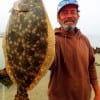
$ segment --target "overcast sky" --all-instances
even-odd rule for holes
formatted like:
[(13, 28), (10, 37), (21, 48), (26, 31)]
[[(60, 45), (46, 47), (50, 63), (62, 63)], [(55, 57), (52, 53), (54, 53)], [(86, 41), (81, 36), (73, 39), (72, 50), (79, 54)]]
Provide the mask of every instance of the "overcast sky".
[[(98, 41), (100, 41), (100, 10), (99, 12), (100, 6), (100, 0), (78, 0), (80, 12), (80, 17), (79, 21), (77, 25), (81, 30), (83, 33), (87, 35), (92, 37), (93, 39), (94, 35), (95, 35), (97, 39), (99, 39)], [(0, 0), (0, 32), (4, 32), (8, 19), (9, 14), (9, 10), (12, 6), (13, 2), (17, 0)], [(45, 5), (45, 7), (49, 16), (51, 23), (53, 27), (54, 28), (59, 26), (58, 22), (57, 24), (56, 14), (57, 6), (60, 0), (43, 0), (43, 1)]]

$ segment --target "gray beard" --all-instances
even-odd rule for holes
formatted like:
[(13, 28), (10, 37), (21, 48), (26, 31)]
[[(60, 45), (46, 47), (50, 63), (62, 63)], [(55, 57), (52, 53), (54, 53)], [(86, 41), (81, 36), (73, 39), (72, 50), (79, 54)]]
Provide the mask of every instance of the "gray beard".
[(69, 31), (74, 30), (76, 26), (74, 25), (72, 26), (64, 25), (65, 24), (61, 25), (65, 31)]

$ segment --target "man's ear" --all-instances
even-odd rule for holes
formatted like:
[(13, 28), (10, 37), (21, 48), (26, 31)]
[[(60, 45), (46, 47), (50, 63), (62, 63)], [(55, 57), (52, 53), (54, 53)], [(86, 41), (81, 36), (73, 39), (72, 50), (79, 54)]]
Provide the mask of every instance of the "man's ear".
[(60, 25), (60, 20), (58, 14), (57, 17), (57, 21)]
[(59, 19), (57, 14), (57, 22), (59, 22)]
[(58, 13), (57, 17), (57, 21), (59, 24), (60, 20), (60, 17)]
[(79, 12), (81, 11), (79, 10), (77, 11), (78, 15), (78, 19), (80, 17)]
[(80, 16), (78, 12), (78, 14), (78, 19)]

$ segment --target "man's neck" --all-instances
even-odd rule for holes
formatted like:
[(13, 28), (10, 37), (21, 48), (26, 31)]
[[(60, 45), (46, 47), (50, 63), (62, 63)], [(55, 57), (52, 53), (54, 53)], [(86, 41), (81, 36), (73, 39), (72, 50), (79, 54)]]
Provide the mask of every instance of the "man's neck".
[(75, 32), (75, 34), (78, 30), (77, 27), (71, 28), (72, 27), (67, 28), (67, 30), (62, 27), (61, 28), (61, 29), (68, 33), (71, 32)]

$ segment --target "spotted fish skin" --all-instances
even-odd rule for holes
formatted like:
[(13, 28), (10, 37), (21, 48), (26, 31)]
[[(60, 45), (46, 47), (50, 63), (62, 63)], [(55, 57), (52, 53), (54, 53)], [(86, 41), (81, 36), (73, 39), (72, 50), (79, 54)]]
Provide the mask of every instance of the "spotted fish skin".
[[(41, 0), (18, 0), (14, 5), (11, 11), (11, 15), (10, 16), (8, 25), (5, 36), (4, 46), (5, 56), (6, 60), (5, 60), (7, 68), (6, 68), (9, 75), (12, 81), (17, 85), (18, 89), (17, 93), (18, 92), (19, 94), (19, 90), (24, 90), (28, 88), (34, 87), (38, 82), (46, 71), (47, 71), (52, 62), (54, 58), (54, 48), (55, 43), (54, 42), (54, 38), (53, 31), (44, 8), (43, 4)], [(14, 99), (17, 100), (21, 100), (19, 99)], [(29, 99), (24, 99), (27, 100)]]
[[(28, 87), (33, 80), (36, 74), (39, 70), (41, 64), (45, 57), (47, 48), (47, 39), (48, 35), (47, 32), (47, 28), (46, 17), (44, 9), (41, 2), (38, 1), (40, 0), (31, 0), (28, 2), (26, 1), (19, 3), (19, 10), (13, 9), (12, 8), (12, 13), (10, 17), (10, 20), (6, 38), (7, 46), (7, 51), (8, 63), (10, 64), (11, 68), (11, 70), (15, 79), (18, 85), (19, 84), (20, 84), (26, 87)], [(20, 9), (21, 4), (25, 5), (25, 6), (30, 4), (30, 9), (27, 9), (27, 12), (25, 8), (24, 9)], [(31, 4), (35, 4), (33, 5), (34, 7), (34, 9), (32, 9), (33, 7), (31, 7)]]

